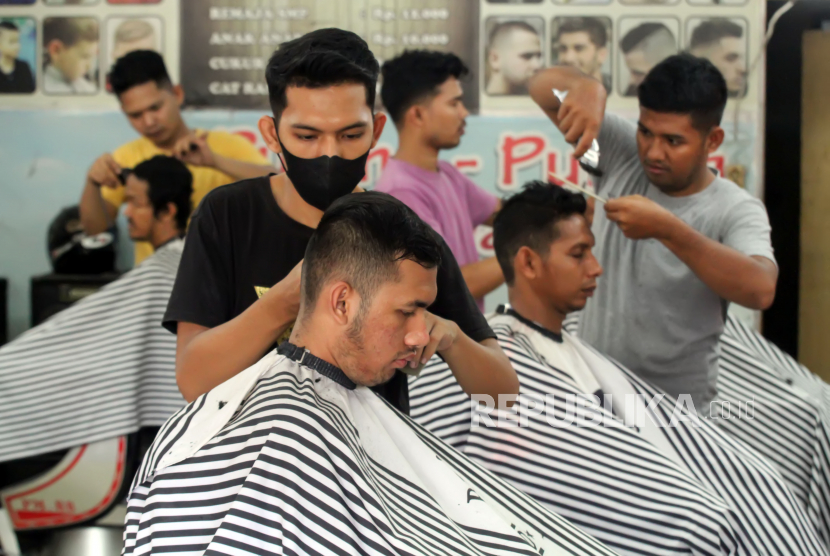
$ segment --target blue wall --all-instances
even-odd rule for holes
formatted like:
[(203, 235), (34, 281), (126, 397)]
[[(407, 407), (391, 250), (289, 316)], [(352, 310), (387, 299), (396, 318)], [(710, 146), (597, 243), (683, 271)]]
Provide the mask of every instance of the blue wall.
[[(29, 283), (31, 276), (50, 272), (46, 246), (46, 231), (49, 223), (61, 208), (78, 202), (89, 165), (99, 156), (137, 137), (120, 112), (11, 111), (3, 110), (0, 114), (0, 259), (0, 276), (9, 278), (9, 330), (11, 339), (28, 328), (30, 299)], [(511, 154), (505, 152), (505, 145), (520, 143), (513, 152), (514, 158), (520, 158), (534, 148), (544, 144), (544, 150), (532, 159), (516, 165), (514, 187), (530, 179), (543, 178), (551, 152), (556, 157), (555, 164), (558, 174), (567, 175), (572, 168), (568, 145), (545, 117), (482, 117), (470, 116), (466, 135), (459, 148), (442, 153), (447, 160), (463, 158), (474, 165), (467, 171), (477, 184), (493, 192), (499, 191), (496, 176), (505, 177), (505, 163)], [(259, 111), (187, 111), (185, 117), (190, 127), (255, 132)], [(739, 163), (751, 168), (754, 155), (754, 127), (744, 125), (737, 140), (732, 136), (722, 149), (728, 164)], [(119, 267), (126, 270), (132, 264), (132, 247), (123, 232), (120, 241)], [(398, 139), (391, 124), (382, 135), (379, 147), (393, 153)], [(486, 299), (488, 310), (507, 298), (503, 287)], [(369, 184), (377, 177), (380, 167), (378, 157), (369, 162)], [(754, 180), (750, 172), (747, 181), (752, 191)], [(499, 193), (510, 190), (511, 184), (506, 184)]]

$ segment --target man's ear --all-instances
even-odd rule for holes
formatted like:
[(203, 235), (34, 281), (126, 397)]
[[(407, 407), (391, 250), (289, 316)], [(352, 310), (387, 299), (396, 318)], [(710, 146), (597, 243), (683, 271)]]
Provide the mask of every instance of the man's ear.
[(534, 280), (541, 275), (541, 258), (534, 250), (527, 246), (521, 246), (514, 259), (514, 274), (523, 276), (528, 280)]
[(725, 135), (723, 128), (719, 126), (716, 126), (709, 132), (706, 143), (706, 148), (708, 153), (710, 154), (716, 151), (720, 147), (723, 142)]
[(492, 72), (498, 72), (499, 70), (498, 62), (499, 58), (498, 54), (494, 49), (490, 49), (488, 56), (488, 63)]
[(178, 210), (176, 205), (172, 202), (168, 202), (166, 206), (162, 209), (155, 215), (155, 219), (165, 224), (171, 222), (175, 225), (175, 221)]
[(46, 49), (51, 59), (58, 55), (63, 51), (65, 47), (63, 43), (57, 39), (50, 41), (47, 45)]
[(283, 153), (279, 142), (277, 138), (277, 131), (275, 122), (273, 118), (269, 116), (262, 116), (258, 121), (258, 127), (261, 135), (269, 150), (277, 154)]
[(373, 127), (373, 140), (370, 148), (374, 148), (379, 140), (384, 128), (387, 121), (387, 117), (385, 113), (381, 112), (377, 112), (374, 116)]
[(328, 311), (334, 320), (340, 325), (345, 325), (349, 324), (356, 318), (359, 308), (360, 301), (359, 296), (352, 286), (343, 281), (339, 281), (329, 288), (327, 313)]
[(180, 107), (183, 105), (185, 98), (185, 94), (183, 88), (180, 84), (172, 86), (171, 90), (177, 101), (178, 106)]
[(601, 66), (606, 60), (608, 55), (608, 51), (607, 47), (602, 47), (597, 49), (597, 58), (599, 61)]

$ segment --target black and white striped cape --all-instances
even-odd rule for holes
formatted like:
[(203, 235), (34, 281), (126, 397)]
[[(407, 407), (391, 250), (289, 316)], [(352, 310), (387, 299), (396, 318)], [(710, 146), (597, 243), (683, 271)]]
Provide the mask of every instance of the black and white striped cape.
[[(582, 410), (605, 417), (603, 427), (550, 426), (544, 417), (529, 419), (529, 427), (470, 427), (471, 405), (444, 363), (434, 359), (410, 385), (411, 414), (414, 419), (476, 461), (550, 507), (621, 554), (725, 553), (756, 554), (826, 554), (825, 548), (802, 508), (777, 471), (761, 456), (708, 423), (679, 421), (674, 428), (658, 428), (671, 447), (673, 458), (631, 429), (606, 409), (595, 405)], [(557, 369), (545, 364), (532, 347), (531, 334), (542, 335), (509, 316), (499, 316), (489, 320), (520, 378), (523, 396), (539, 399), (553, 394), (560, 403), (569, 395), (580, 394), (567, 369)], [(650, 399), (660, 392), (607, 360), (637, 391)], [(666, 398), (653, 409), (663, 423), (671, 422), (675, 404)], [(711, 529), (718, 522), (714, 500), (725, 507), (731, 531)]]
[[(830, 546), (830, 386), (732, 314), (727, 318), (719, 346), (720, 353), (718, 385), (718, 395), (713, 405), (717, 410), (712, 416), (711, 421), (764, 456), (775, 465), (807, 513), (826, 546)], [(578, 326), (578, 313), (567, 320), (565, 328), (575, 333)], [(751, 413), (751, 418), (733, 418), (735, 413)]]
[[(810, 517), (826, 545), (830, 546), (830, 386), (739, 320), (730, 316), (720, 343), (721, 356), (716, 404), (727, 414), (716, 421), (723, 430), (744, 441), (775, 464)], [(752, 419), (728, 418), (737, 411), (745, 410), (751, 402)]]
[(134, 480), (128, 502), (124, 555), (165, 554), (418, 555), (609, 555), (613, 552), (562, 518), (477, 465), (392, 408), (367, 388), (348, 389), (314, 370), (273, 351), (255, 365), (197, 399), (169, 419), (156, 438)]
[(175, 239), (128, 273), (0, 348), (0, 462), (41, 454), (128, 434), (144, 426), (159, 426), (184, 404), (175, 382), (175, 336), (164, 330), (161, 323), (181, 256), (183, 242)]

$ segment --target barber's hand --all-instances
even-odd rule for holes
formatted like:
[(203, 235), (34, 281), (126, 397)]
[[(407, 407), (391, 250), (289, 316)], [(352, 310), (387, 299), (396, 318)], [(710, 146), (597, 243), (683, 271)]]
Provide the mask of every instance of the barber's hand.
[(459, 329), (457, 324), (451, 321), (444, 319), (426, 311), (425, 316), (427, 331), (430, 337), (429, 343), (417, 352), (416, 356), (410, 363), (411, 368), (415, 369), (424, 366), (436, 352), (441, 352), (451, 347), (455, 342), (459, 335)]
[(581, 80), (570, 89), (565, 99), (561, 104), (557, 114), (558, 126), (568, 144), (575, 144), (574, 157), (578, 158), (585, 154), (590, 147), (593, 140), (597, 138), (604, 117), (607, 94), (602, 83), (596, 80), (587, 78)]
[(181, 161), (187, 164), (195, 166), (215, 167), (216, 163), (216, 158), (213, 152), (208, 145), (207, 140), (207, 131), (200, 134), (192, 133), (178, 141), (173, 148), (173, 155)]
[(633, 239), (664, 239), (670, 234), (673, 224), (677, 222), (677, 217), (669, 211), (648, 198), (638, 195), (632, 195), (609, 200), (605, 205), (606, 217), (618, 225), (626, 237)]
[(109, 153), (102, 155), (93, 163), (88, 172), (87, 176), (87, 180), (98, 187), (104, 186), (114, 188), (122, 185), (119, 179), (119, 175), (122, 169)]
[(275, 306), (279, 308), (283, 316), (296, 319), (299, 312), (301, 285), (301, 273), (303, 261), (300, 261), (285, 278), (272, 287), (262, 298), (268, 302), (273, 302)]

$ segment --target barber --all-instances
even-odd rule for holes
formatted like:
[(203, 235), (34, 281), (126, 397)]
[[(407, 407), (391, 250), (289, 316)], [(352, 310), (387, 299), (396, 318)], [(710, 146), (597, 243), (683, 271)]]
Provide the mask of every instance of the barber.
[[(354, 191), (365, 174), (366, 158), (381, 134), (386, 116), (372, 111), (379, 69), (377, 61), (365, 42), (352, 32), (323, 28), (281, 45), (270, 59), (266, 72), (273, 115), (260, 118), (259, 129), (268, 147), (282, 158), (286, 173), (242, 181), (218, 189), (207, 195), (193, 217), (164, 324), (177, 334), (176, 378), (184, 398), (189, 402), (253, 364), (290, 332), (299, 310), (301, 261), (308, 243), (326, 208), (335, 200)], [(442, 243), (445, 252), (437, 272), (438, 294), (426, 317), (431, 338), (412, 361), (412, 373), (436, 352), (445, 359), (467, 394), (517, 395), (519, 381), (464, 282), (464, 278), (447, 245)], [(376, 390), (398, 409), (408, 413), (407, 376), (400, 372)], [(399, 319), (412, 318), (413, 308), (401, 306), (396, 312)]]
[[(771, 244), (769, 220), (763, 203), (732, 182), (711, 173), (706, 161), (723, 143), (724, 131), (720, 126), (728, 92), (722, 75), (709, 61), (684, 54), (667, 58), (653, 69), (637, 89), (640, 107), (637, 126), (605, 112), (606, 92), (601, 83), (570, 68), (556, 67), (542, 71), (531, 82), (531, 96), (575, 148), (574, 156), (581, 157), (596, 138), (600, 148), (599, 170), (604, 174), (593, 181), (598, 192), (610, 199), (602, 208), (597, 207), (592, 227), (597, 241), (596, 256), (607, 274), (581, 316), (579, 334), (583, 339), (674, 396), (689, 394), (698, 412), (707, 414), (709, 402), (715, 397), (718, 368), (718, 344), (730, 302), (757, 310), (767, 309), (774, 300), (778, 271)], [(569, 92), (561, 103), (552, 89)]]

